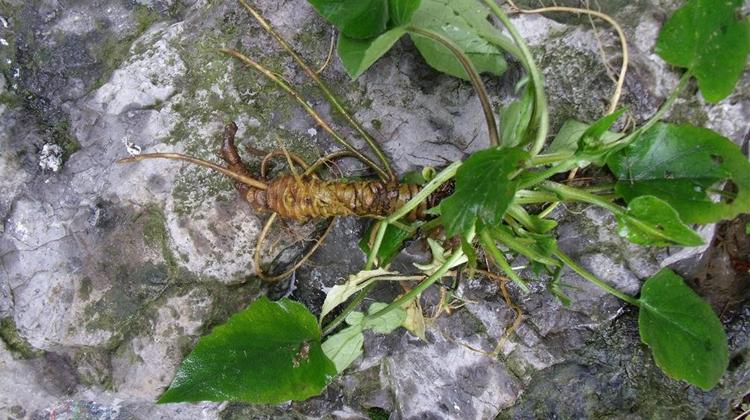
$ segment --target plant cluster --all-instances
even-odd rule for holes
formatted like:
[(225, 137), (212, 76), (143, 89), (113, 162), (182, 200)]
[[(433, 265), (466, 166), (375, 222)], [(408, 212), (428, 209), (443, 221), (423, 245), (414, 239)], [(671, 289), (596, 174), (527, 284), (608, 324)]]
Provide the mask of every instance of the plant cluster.
[[(402, 326), (424, 337), (424, 322), (419, 304), (420, 295), (438, 280), (459, 270), (480, 270), (477, 254), (481, 252), (522, 291), (528, 291), (527, 281), (511, 268), (507, 255), (521, 255), (552, 280), (547, 287), (565, 302), (567, 298), (555, 286), (566, 266), (609, 293), (638, 308), (640, 337), (651, 349), (657, 365), (668, 375), (707, 390), (717, 385), (728, 364), (728, 344), (722, 325), (712, 309), (674, 272), (665, 268), (646, 280), (637, 297), (623, 293), (587, 271), (557, 247), (550, 213), (558, 203), (584, 203), (604, 208), (615, 216), (619, 235), (638, 245), (697, 247), (704, 242), (691, 226), (731, 219), (750, 210), (750, 164), (737, 145), (710, 129), (661, 122), (673, 104), (695, 78), (703, 98), (714, 103), (728, 96), (742, 74), (750, 48), (750, 20), (738, 16), (742, 0), (689, 0), (663, 25), (655, 50), (668, 63), (685, 71), (675, 89), (649, 121), (626, 132), (611, 131), (624, 109), (617, 109), (618, 95), (605, 116), (591, 123), (568, 121), (549, 144), (549, 116), (542, 77), (529, 49), (502, 8), (492, 0), (308, 0), (318, 13), (339, 30), (338, 55), (351, 78), (359, 77), (403, 36), (409, 36), (430, 67), (471, 82), (483, 107), (490, 146), (444, 168), (410, 175), (408, 181), (420, 184), (419, 192), (394, 212), (378, 220), (362, 245), (368, 257), (365, 267), (329, 291), (318, 319), (304, 305), (285, 299), (275, 302), (261, 298), (201, 339), (181, 365), (169, 389), (160, 397), (160, 402), (236, 400), (257, 403), (276, 403), (318, 396), (335, 375), (341, 373), (363, 353), (364, 331), (386, 334)], [(405, 276), (389, 270), (389, 263), (408, 238), (442, 226), (445, 242), (429, 239), (433, 262), (419, 267), (420, 275)], [(517, 84), (518, 99), (498, 110), (499, 124), (479, 74), (503, 74), (508, 54), (520, 63), (528, 75)], [(616, 182), (578, 188), (553, 180), (554, 176), (592, 166), (608, 168)], [(366, 294), (381, 281), (412, 280), (416, 284), (392, 302), (376, 302), (359, 311)], [(452, 183), (453, 193), (428, 210), (433, 219), (415, 222), (407, 216), (437, 190)], [(240, 0), (270, 34), (280, 37), (245, 0)], [(392, 172), (383, 158), (378, 172), (386, 181)], [(379, 159), (384, 155), (371, 144)]]

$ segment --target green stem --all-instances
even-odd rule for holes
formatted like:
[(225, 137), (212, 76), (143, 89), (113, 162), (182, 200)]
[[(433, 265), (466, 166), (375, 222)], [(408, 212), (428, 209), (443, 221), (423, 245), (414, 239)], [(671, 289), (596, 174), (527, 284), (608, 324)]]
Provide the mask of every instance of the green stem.
[(442, 278), (455, 263), (464, 256), (464, 255), (460, 248), (457, 248), (449, 258), (439, 267), (437, 271), (415, 287), (394, 301), (386, 307), (375, 313), (367, 316), (366, 319), (372, 319), (377, 318), (403, 305), (420, 294), (439, 279)]
[(589, 272), (573, 260), (567, 255), (558, 250), (553, 254), (561, 261), (582, 277), (592, 283), (609, 293), (617, 297), (622, 300), (635, 306), (640, 306), (640, 302), (636, 299), (616, 289)]
[(395, 181), (396, 177), (391, 168), (387, 158), (382, 150), (374, 139), (364, 128), (348, 111), (338, 100), (328, 87), (319, 76), (317, 72), (310, 67), (288, 43), (270, 24), (264, 17), (244, 0), (239, 0), (248, 12), (252, 15), (265, 31), (269, 33), (292, 57), (309, 77), (317, 84), (327, 99), (333, 106), (345, 119), (362, 137), (375, 154), (382, 164), (388, 180)]
[(383, 171), (378, 165), (369, 158), (364, 155), (354, 147), (331, 127), (299, 93), (284, 79), (260, 64), (235, 49), (222, 48), (218, 51), (238, 59), (273, 82), (298, 102), (299, 105), (313, 118), (315, 122), (337, 142), (345, 148), (351, 153), (378, 173), (379, 177), (385, 180), (390, 178), (388, 173)]
[[(409, 213), (438, 188), (453, 177), (460, 166), (462, 162), (454, 162), (439, 173), (416, 195), (398, 210), (387, 218), (381, 221), (376, 236), (375, 240), (372, 246), (364, 269), (369, 271), (374, 264), (376, 258), (388, 225), (389, 224), (399, 220)], [(348, 305), (344, 309), (341, 314), (323, 328), (323, 335), (327, 335), (343, 322), (348, 314), (355, 310), (374, 286), (374, 283), (359, 291)]]
[(514, 44), (513, 40), (504, 35), (494, 35), (489, 33), (487, 34), (482, 34), (482, 37), (490, 43), (496, 46), (500, 49), (505, 51), (515, 57), (521, 63), (524, 68), (528, 71), (527, 64), (523, 59), (523, 55), (520, 49)]
[(384, 220), (388, 223), (392, 223), (399, 220), (408, 214), (418, 206), (443, 184), (455, 176), (456, 172), (463, 162), (457, 161), (445, 168), (439, 173), (427, 184), (417, 194), (394, 213), (389, 216)]
[(576, 188), (570, 187), (550, 181), (545, 181), (538, 185), (543, 189), (551, 192), (555, 194), (564, 201), (580, 201), (596, 205), (606, 209), (619, 216), (624, 214), (624, 210), (623, 208), (612, 203), (601, 197)]
[(529, 293), (529, 288), (525, 283), (512, 269), (504, 255), (499, 251), (495, 242), (490, 235), (488, 229), (483, 229), (480, 233), (480, 242), (484, 248), (498, 265), (512, 281), (518, 285), (525, 293)]
[(358, 308), (358, 307), (365, 298), (374, 287), (375, 283), (374, 282), (360, 290), (339, 315), (335, 318), (322, 329), (322, 336), (326, 336), (335, 330), (346, 318), (351, 312)]
[(666, 114), (670, 111), (675, 102), (683, 92), (687, 86), (688, 82), (691, 77), (691, 72), (686, 72), (681, 78), (675, 88), (665, 101), (653, 116), (642, 126), (629, 135), (622, 139), (612, 143), (612, 147), (617, 146), (625, 146), (629, 144), (651, 128), (658, 122), (662, 120)]
[(546, 192), (526, 190), (519, 189), (516, 193), (513, 200), (513, 204), (525, 205), (530, 204), (538, 204), (554, 202), (558, 200), (558, 198), (555, 194)]
[(479, 98), (484, 114), (488, 130), (489, 140), (491, 146), (496, 147), (500, 145), (500, 138), (494, 112), (485, 87), (475, 67), (471, 61), (453, 41), (433, 31), (423, 28), (415, 26), (410, 26), (405, 29), (411, 33), (425, 37), (446, 47), (456, 58), (464, 68)]
[(519, 186), (520, 189), (525, 189), (534, 186), (558, 173), (565, 172), (576, 166), (576, 162), (572, 161), (565, 161), (544, 170), (537, 172), (527, 172), (529, 177), (522, 182)]
[(483, 0), (493, 13), (503, 24), (509, 32), (521, 53), (521, 60), (525, 65), (534, 86), (535, 100), (534, 118), (537, 129), (535, 140), (530, 151), (531, 155), (535, 156), (539, 154), (544, 146), (549, 132), (549, 114), (542, 76), (535, 63), (532, 55), (525, 42), (503, 10), (496, 4), (495, 0)]
[(614, 214), (616, 218), (625, 220), (629, 223), (651, 236), (662, 239), (667, 242), (674, 242), (670, 237), (656, 227), (648, 224), (636, 217), (632, 217), (629, 213), (627, 209), (609, 202), (617, 197), (613, 195), (605, 196), (595, 195), (579, 189), (548, 181), (546, 181), (540, 185), (542, 188), (555, 193), (564, 200), (580, 201), (599, 206), (608, 210)]
[(572, 158), (575, 154), (568, 152), (554, 152), (556, 153), (542, 154), (538, 155), (530, 159), (528, 166), (532, 167), (552, 164), (564, 161)]

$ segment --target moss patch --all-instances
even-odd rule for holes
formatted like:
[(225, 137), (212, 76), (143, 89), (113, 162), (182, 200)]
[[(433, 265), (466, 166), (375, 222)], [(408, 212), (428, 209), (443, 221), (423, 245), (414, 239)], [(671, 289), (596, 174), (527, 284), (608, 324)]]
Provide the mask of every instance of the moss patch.
[(7, 346), (9, 350), (22, 359), (31, 359), (41, 356), (44, 352), (31, 346), (24, 338), (19, 335), (14, 320), (11, 318), (0, 319), (0, 338)]
[[(135, 22), (135, 28), (124, 36), (109, 34), (103, 37), (102, 41), (96, 44), (92, 52), (102, 67), (101, 75), (95, 87), (102, 86), (110, 77), (113, 72), (130, 56), (129, 52), (133, 42), (146, 32), (152, 25), (161, 19), (161, 15), (156, 11), (144, 5), (136, 5), (133, 11), (133, 18)], [(106, 23), (100, 23), (100, 26), (106, 26)]]

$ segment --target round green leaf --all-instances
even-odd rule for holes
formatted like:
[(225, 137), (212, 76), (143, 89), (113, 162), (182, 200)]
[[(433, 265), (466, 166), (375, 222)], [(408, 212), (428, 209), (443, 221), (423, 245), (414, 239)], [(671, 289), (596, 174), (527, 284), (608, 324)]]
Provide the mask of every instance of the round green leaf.
[(237, 401), (274, 404), (290, 400), (303, 400), (321, 393), (336, 372), (335, 366), (324, 354), (320, 346), (321, 333), (315, 317), (302, 305), (287, 299), (275, 302), (262, 297), (202, 338), (191, 353), (183, 360), (170, 387), (159, 399), (159, 403), (209, 401)]
[(686, 285), (681, 277), (668, 269), (664, 269), (647, 280), (641, 291), (639, 319), (639, 328), (642, 341), (651, 347), (656, 364), (667, 374), (675, 379), (684, 380), (705, 390), (715, 387), (728, 365), (728, 344), (722, 325), (710, 306)]
[(656, 47), (657, 53), (668, 63), (688, 69), (696, 78), (703, 96), (710, 102), (717, 102), (730, 94), (742, 74), (750, 48), (750, 21), (747, 17), (739, 18), (738, 11), (744, 0), (690, 0), (665, 23), (660, 33)]
[[(609, 157), (607, 164), (617, 178), (616, 191), (629, 202), (639, 196), (646, 195), (656, 196), (670, 204), (679, 214), (684, 223), (709, 223), (733, 218), (742, 213), (750, 212), (750, 163), (737, 145), (713, 131), (688, 125), (675, 125), (659, 123), (642, 135), (633, 143)], [(715, 199), (710, 188), (719, 186), (724, 180), (734, 183), (736, 193), (722, 196), (720, 200)]]

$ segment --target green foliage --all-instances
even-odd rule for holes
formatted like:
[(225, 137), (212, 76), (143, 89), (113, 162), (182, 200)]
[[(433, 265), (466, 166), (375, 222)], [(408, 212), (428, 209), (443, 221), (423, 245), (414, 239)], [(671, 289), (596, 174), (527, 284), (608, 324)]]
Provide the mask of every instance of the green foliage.
[(350, 326), (331, 336), (322, 344), (322, 349), (326, 355), (335, 365), (337, 372), (341, 373), (363, 353), (364, 338), (361, 323)]
[(680, 220), (679, 215), (668, 203), (654, 196), (640, 196), (630, 201), (626, 214), (616, 216), (619, 227), (618, 233), (632, 242), (641, 245), (666, 246), (678, 245), (685, 246), (698, 246), (703, 244), (702, 238)]
[(440, 203), (440, 210), (447, 235), (452, 236), (469, 232), (478, 220), (487, 225), (494, 226), (500, 223), (515, 194), (517, 187), (517, 181), (511, 180), (509, 176), (523, 166), (528, 157), (528, 153), (520, 148), (512, 149), (487, 149), (475, 153), (467, 159), (459, 169), (456, 176), (455, 193)]
[(408, 25), (411, 22), (413, 14), (419, 7), (421, 3), (421, 0), (389, 0), (389, 11), (392, 26)]
[(501, 131), (502, 147), (513, 147), (525, 144), (527, 142), (526, 135), (533, 114), (534, 106), (534, 93), (532, 84), (525, 84), (521, 98), (511, 103), (500, 111), (501, 121), (500, 125)]
[(331, 336), (322, 345), (323, 351), (334, 363), (338, 372), (342, 372), (362, 354), (364, 341), (363, 331), (368, 328), (378, 333), (387, 334), (399, 327), (406, 319), (406, 311), (399, 307), (382, 314), (377, 313), (389, 305), (377, 302), (371, 305), (367, 315), (360, 312), (352, 312), (346, 317), (346, 321), (350, 326)]
[[(750, 212), (750, 164), (736, 145), (729, 140), (710, 130), (687, 125), (673, 125), (660, 123), (656, 125), (627, 147), (611, 156), (607, 164), (618, 179), (616, 191), (629, 202), (641, 195), (653, 195), (669, 203), (686, 223), (710, 223), (736, 217), (739, 213)], [(712, 189), (725, 181), (731, 181), (737, 191), (726, 192), (719, 203), (712, 199)]]
[(215, 328), (209, 335), (202, 338), (193, 350), (183, 361), (170, 387), (160, 398), (159, 403), (207, 401), (237, 401), (274, 404), (289, 400), (303, 400), (320, 393), (336, 373), (336, 367), (324, 354), (320, 344), (321, 333), (315, 317), (301, 304), (285, 299), (275, 303), (263, 297), (250, 305), (247, 309), (232, 316), (226, 323)]
[(380, 35), (386, 30), (389, 20), (389, 5), (387, 0), (308, 0), (321, 16), (325, 18), (346, 36), (355, 39), (366, 39)]
[(339, 57), (343, 65), (349, 76), (355, 79), (359, 77), (391, 48), (407, 31), (401, 27), (396, 27), (380, 35), (375, 38), (362, 40), (348, 37), (342, 34), (339, 37), (337, 49)]
[[(566, 120), (551, 143), (547, 152), (554, 153), (562, 153), (566, 152), (573, 154), (579, 150), (581, 140), (591, 125), (574, 120)], [(606, 144), (614, 142), (622, 138), (623, 134), (606, 131), (599, 136), (600, 141)]]
[[(421, 6), (414, 14), (412, 19), (415, 25), (439, 34), (453, 41), (472, 62), (479, 73), (487, 72), (496, 75), (500, 75), (504, 73), (507, 67), (503, 51), (489, 40), (502, 36), (501, 32), (488, 22), (489, 13), (484, 7), (474, 0), (423, 0)], [(430, 66), (437, 70), (452, 76), (468, 80), (468, 75), (461, 64), (447, 48), (429, 39), (412, 33), (411, 37), (415, 45)]]
[(655, 361), (660, 368), (671, 377), (684, 380), (705, 390), (710, 389), (716, 385), (728, 365), (728, 349), (727, 340), (721, 323), (710, 306), (686, 285), (681, 277), (668, 269), (664, 269), (647, 280), (641, 291), (639, 319), (639, 327), (642, 341), (651, 347)]
[[(395, 256), (399, 253), (407, 240), (414, 236), (414, 232), (410, 232), (395, 225), (388, 225), (380, 247), (377, 253), (378, 264), (383, 267), (387, 267)], [(372, 235), (373, 229), (378, 224), (373, 224), (368, 230), (358, 245), (365, 254), (369, 254), (370, 250), (369, 242)]]
[(704, 97), (710, 102), (717, 102), (730, 94), (745, 68), (747, 57), (750, 52), (750, 20), (746, 17), (739, 18), (739, 9), (743, 4), (743, 0), (689, 0), (683, 7), (675, 12), (662, 28), (656, 46), (657, 53), (668, 63), (685, 68), (695, 76)]

